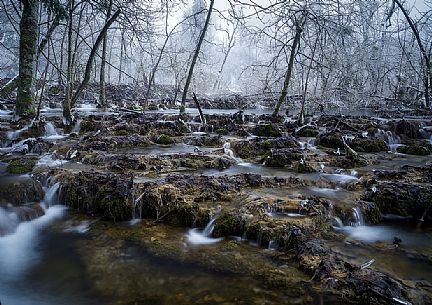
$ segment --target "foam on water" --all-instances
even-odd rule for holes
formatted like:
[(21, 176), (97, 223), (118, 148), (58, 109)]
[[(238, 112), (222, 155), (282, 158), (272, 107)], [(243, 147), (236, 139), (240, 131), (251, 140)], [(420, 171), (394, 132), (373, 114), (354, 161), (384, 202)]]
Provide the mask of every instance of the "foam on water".
[(214, 244), (224, 239), (222, 238), (212, 238), (211, 235), (213, 231), (215, 224), (216, 219), (214, 218), (210, 220), (210, 221), (204, 229), (202, 230), (196, 229), (198, 228), (191, 229), (188, 231), (187, 236), (188, 243), (192, 244), (193, 245), (203, 245)]
[(62, 218), (67, 207), (58, 205), (46, 210), (44, 215), (29, 222), (23, 222), (18, 225), (14, 233), (0, 237), (0, 269), (2, 272), (2, 276), (15, 277), (22, 274), (33, 264), (37, 262), (38, 256), (37, 248), (39, 231), (57, 219)]

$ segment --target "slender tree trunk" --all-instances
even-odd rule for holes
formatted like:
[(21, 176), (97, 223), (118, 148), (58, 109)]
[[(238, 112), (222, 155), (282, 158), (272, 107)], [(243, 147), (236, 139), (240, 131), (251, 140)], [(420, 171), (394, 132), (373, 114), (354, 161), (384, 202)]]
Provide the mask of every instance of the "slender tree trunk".
[(183, 92), (180, 111), (180, 115), (184, 115), (185, 114), (185, 110), (187, 94), (192, 78), (195, 65), (198, 58), (202, 43), (204, 39), (210, 20), (215, 0), (211, 0), (204, 27), (200, 35), (192, 61), (190, 66), (189, 71), (183, 91)]
[(289, 83), (290, 83), (292, 72), (294, 65), (294, 61), (300, 41), (302, 31), (303, 31), (302, 25), (298, 22), (297, 21), (296, 27), (296, 31), (293, 43), (291, 50), (288, 66), (287, 73), (286, 71), (284, 83), (281, 95), (277, 103), (273, 113), (273, 117), (276, 117), (278, 115), (280, 108), (282, 104), (285, 100), (287, 95)]
[(305, 107), (309, 80), (310, 72), (312, 68), (313, 61), (315, 54), (319, 38), (317, 37), (312, 50), (310, 62), (308, 68), (307, 67), (306, 77), (303, 94), (301, 105), (301, 110), (299, 115), (298, 120), (299, 125), (304, 125)]
[(27, 117), (35, 114), (33, 105), (34, 95), (34, 78), (36, 63), (37, 42), (38, 30), (38, 6), (39, 2), (36, 0), (22, 0), (23, 7), (20, 25), (19, 59), (19, 75), (17, 96), (16, 103), (16, 115)]
[(67, 41), (67, 72), (66, 79), (67, 85), (65, 98), (63, 102), (63, 115), (66, 125), (70, 125), (72, 122), (72, 116), (70, 111), (72, 98), (73, 86), (72, 68), (73, 62), (73, 52), (72, 48), (73, 42), (73, 8), (75, 5), (75, 1), (71, 0), (69, 10), (68, 26)]
[[(107, 108), (106, 93), (105, 71), (106, 56), (107, 50), (107, 33), (104, 34), (102, 45), (101, 63), (100, 70), (100, 86), (99, 99), (99, 103), (102, 108)], [(112, 0), (110, 0), (107, 8), (106, 17), (106, 21), (107, 23), (109, 19), (111, 14), (112, 6)]]
[(199, 112), (201, 122), (203, 129), (206, 125), (206, 121), (205, 117), (198, 100), (196, 95), (193, 91), (193, 99), (196, 105)]
[(122, 68), (123, 60), (123, 55), (124, 37), (124, 30), (122, 30), (121, 37), (121, 43), (120, 48), (121, 46), (119, 69), (118, 84), (121, 84), (122, 75), (122, 71), (123, 67)]
[(82, 92), (87, 85), (90, 79), (93, 61), (99, 47), (102, 41), (104, 36), (111, 25), (117, 18), (120, 14), (120, 9), (116, 11), (106, 23), (100, 33), (96, 40), (94, 45), (90, 53), (86, 66), (86, 68), (83, 81), (81, 83), (77, 89), (72, 99), (72, 103), (75, 104), (79, 98)]

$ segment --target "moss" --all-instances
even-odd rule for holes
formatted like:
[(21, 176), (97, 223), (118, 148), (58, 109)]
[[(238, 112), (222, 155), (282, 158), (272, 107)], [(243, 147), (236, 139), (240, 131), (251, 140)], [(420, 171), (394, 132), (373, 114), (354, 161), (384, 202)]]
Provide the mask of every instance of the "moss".
[(213, 236), (216, 237), (228, 236), (233, 235), (239, 235), (239, 227), (237, 219), (232, 215), (227, 213), (219, 217), (216, 221), (215, 227), (213, 232)]
[(121, 130), (116, 130), (115, 133), (115, 135), (120, 136), (126, 136), (128, 135), (128, 131), (124, 129), (119, 129)]
[(166, 145), (170, 145), (174, 143), (174, 141), (169, 135), (163, 134), (161, 135), (155, 139), (155, 141), (157, 144)]
[(281, 137), (281, 134), (279, 130), (275, 125), (271, 124), (264, 124), (262, 125), (258, 125), (253, 129), (252, 133), (257, 136), (268, 137)]
[(406, 146), (402, 146), (397, 149), (398, 152), (411, 155), (427, 155), (431, 154), (431, 150), (430, 145), (424, 146), (418, 143), (413, 143)]
[(7, 172), (13, 174), (20, 174), (27, 173), (32, 171), (36, 163), (37, 162), (33, 159), (18, 159), (20, 160), (16, 160), (10, 161), (7, 167)]
[(154, 111), (158, 110), (158, 108), (156, 104), (149, 104), (148, 106), (148, 110)]
[(309, 165), (305, 162), (299, 162), (297, 166), (297, 172), (300, 173), (312, 173), (316, 171)]
[(386, 143), (383, 139), (365, 139), (357, 138), (355, 139), (349, 143), (350, 147), (356, 151), (361, 152), (373, 152), (388, 151), (389, 149), (388, 145)]
[(307, 126), (302, 128), (296, 132), (296, 135), (300, 137), (316, 137), (318, 134), (319, 133), (318, 129), (315, 128), (310, 126)]
[(222, 128), (217, 128), (215, 132), (219, 135), (227, 135), (228, 133), (226, 129)]
[(93, 121), (85, 120), (83, 120), (81, 124), (80, 133), (80, 134), (84, 134), (84, 133), (96, 131), (101, 128), (100, 127), (99, 124)]

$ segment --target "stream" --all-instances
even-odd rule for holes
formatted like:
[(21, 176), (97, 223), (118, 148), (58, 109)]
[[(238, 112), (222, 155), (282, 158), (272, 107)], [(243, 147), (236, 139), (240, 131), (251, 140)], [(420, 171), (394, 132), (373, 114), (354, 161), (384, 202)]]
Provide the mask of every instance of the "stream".
[[(354, 266), (373, 260), (370, 268), (399, 280), (432, 283), (432, 229), (413, 223), (413, 218), (383, 213), (379, 223), (369, 223), (365, 211), (357, 202), (363, 200), (365, 189), (376, 193), (375, 176), (377, 171), (392, 172), (407, 166), (421, 168), (431, 161), (431, 155), (413, 156), (397, 152), (398, 143), (393, 139), (387, 143), (391, 150), (364, 154), (370, 163), (343, 169), (332, 163), (340, 151), (316, 146), (314, 137), (298, 137), (298, 149), (302, 157), (296, 164), (311, 160), (315, 170), (308, 172), (297, 171), (294, 166), (270, 167), (257, 158), (239, 158), (233, 148), (236, 141), (253, 140), (255, 136), (242, 138), (235, 135), (220, 136), (221, 146), (198, 146), (182, 143), (194, 137), (210, 137), (206, 132), (189, 132), (186, 138), (178, 137), (172, 145), (122, 146), (116, 142), (105, 150), (97, 148), (83, 149), (74, 144), (84, 142), (86, 135), (80, 134), (81, 120), (69, 134), (50, 121), (45, 124), (44, 133), (36, 140), (48, 147), (41, 153), (29, 152), (30, 144), (20, 137), (25, 128), (10, 132), (0, 151), (6, 158), (0, 162), (0, 184), (15, 188), (11, 192), (17, 192), (19, 185), (35, 177), (41, 182), (43, 196), (33, 201), (33, 193), (21, 190), (23, 197), (13, 198), (3, 191), (0, 198), (0, 305), (143, 304), (346, 304), (332, 292), (310, 282), (311, 275), (301, 269), (293, 252), (285, 252), (280, 237), (272, 227), (289, 227), (306, 231), (317, 228), (316, 216), (324, 212), (329, 233), (320, 240), (337, 255)], [(134, 218), (112, 222), (90, 209), (81, 214), (64, 203), (64, 171), (82, 182), (89, 178), (79, 175), (84, 171), (94, 175), (99, 173), (130, 174), (134, 192), (132, 211), (127, 212)], [(171, 225), (159, 220), (166, 216), (163, 212), (143, 209), (158, 191), (171, 189), (183, 191), (181, 195), (174, 193), (159, 194), (157, 204), (162, 206), (164, 198), (181, 198), (180, 202), (195, 204), (201, 208), (193, 213), (206, 212), (205, 217), (188, 225), (178, 222)], [(257, 233), (234, 231), (218, 227), (218, 221), (229, 212), (236, 215), (243, 212), (242, 225), (246, 226), (257, 218), (271, 228)], [(19, 151), (21, 156), (35, 160), (32, 172), (25, 174), (11, 174), (7, 166)], [(117, 112), (101, 113), (88, 103), (76, 108), (85, 121), (87, 115), (105, 115), (116, 118)], [(230, 188), (231, 179), (240, 185), (243, 177), (259, 177), (259, 183)], [(206, 114), (231, 115), (237, 111), (205, 110)], [(108, 166), (104, 158), (131, 161)], [(46, 107), (43, 111), (47, 118), (55, 118), (58, 113)], [(150, 113), (161, 115), (174, 114), (174, 110), (158, 110)], [(246, 110), (245, 114), (269, 114), (267, 109), (256, 111)], [(212, 187), (216, 188), (217, 198), (205, 197)], [(88, 133), (103, 134), (111, 131), (98, 128)], [(86, 194), (90, 197), (101, 190), (97, 188)], [(1, 112), (4, 120), (10, 113)], [(158, 186), (148, 193), (141, 191)], [(194, 187), (203, 187), (193, 193)]]

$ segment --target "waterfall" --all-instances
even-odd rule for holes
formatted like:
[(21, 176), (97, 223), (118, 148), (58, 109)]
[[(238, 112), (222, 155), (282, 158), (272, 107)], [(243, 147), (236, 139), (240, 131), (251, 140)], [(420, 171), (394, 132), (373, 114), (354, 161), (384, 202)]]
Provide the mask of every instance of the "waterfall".
[(46, 209), (57, 204), (58, 204), (58, 192), (60, 188), (60, 183), (58, 182), (49, 187), (45, 190), (45, 195), (43, 201), (42, 207), (43, 207)]
[(223, 144), (223, 148), (224, 154), (228, 156), (234, 160), (235, 160), (237, 164), (243, 161), (239, 158), (235, 157), (234, 153), (231, 149), (231, 146), (229, 142), (227, 142)]
[(72, 133), (77, 133), (78, 135), (81, 129), (82, 119), (78, 119), (75, 126), (74, 127), (72, 131)]
[(364, 223), (364, 219), (360, 208), (359, 207), (355, 207), (354, 209), (353, 207), (353, 211), (354, 221), (353, 226), (362, 226), (366, 223)]
[(222, 240), (223, 238), (224, 237), (218, 238), (212, 238), (211, 235), (215, 227), (216, 218), (212, 218), (203, 230), (200, 230), (196, 228), (190, 229), (187, 234), (187, 239), (190, 244), (197, 245), (203, 245), (216, 243)]
[(51, 122), (46, 122), (45, 125), (45, 136), (49, 137), (50, 136), (57, 136), (59, 135), (56, 130), (54, 126)]

